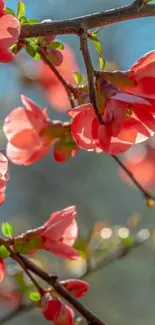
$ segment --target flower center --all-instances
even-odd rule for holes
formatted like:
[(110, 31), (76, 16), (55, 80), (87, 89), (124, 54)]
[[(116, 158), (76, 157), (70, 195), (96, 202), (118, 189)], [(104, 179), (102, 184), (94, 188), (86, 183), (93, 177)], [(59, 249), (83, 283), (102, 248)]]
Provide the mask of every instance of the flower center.
[(133, 105), (129, 104), (127, 110), (125, 117), (126, 120), (129, 120), (131, 117), (133, 113), (133, 109), (134, 109)]

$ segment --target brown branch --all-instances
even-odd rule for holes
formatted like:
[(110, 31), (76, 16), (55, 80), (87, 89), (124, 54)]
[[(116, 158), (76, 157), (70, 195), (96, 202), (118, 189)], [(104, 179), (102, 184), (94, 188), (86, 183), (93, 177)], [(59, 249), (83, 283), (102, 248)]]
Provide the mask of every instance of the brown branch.
[[(104, 255), (102, 259), (93, 267), (90, 265), (87, 270), (85, 274), (81, 277), (79, 278), (84, 279), (86, 278), (90, 275), (96, 271), (104, 267), (121, 258), (128, 256), (128, 254), (132, 252), (132, 250), (140, 246), (145, 243), (148, 239), (144, 239), (139, 236), (139, 232), (137, 232), (136, 236), (135, 234), (134, 242), (132, 246), (128, 247), (123, 244), (121, 244), (115, 248), (111, 251)], [(36, 307), (36, 304), (32, 303), (28, 305), (19, 305), (19, 307), (15, 310), (0, 320), (0, 324), (2, 324), (15, 317), (32, 309)]]
[(74, 34), (78, 34), (82, 27), (86, 29), (86, 30), (119, 22), (133, 19), (138, 18), (146, 17), (155, 16), (155, 4), (149, 4), (141, 5), (142, 1), (136, 0), (132, 4), (114, 9), (107, 10), (91, 14), (70, 19), (48, 22), (30, 25), (28, 24), (22, 25), (21, 31), (20, 38), (33, 37), (43, 36), (47, 35)]
[(21, 254), (17, 254), (16, 253), (17, 257), (14, 256), (14, 253), (12, 257), (12, 254), (11, 257), (15, 260), (20, 259), (21, 261), (28, 270), (32, 272), (46, 282), (55, 289), (57, 293), (72, 305), (87, 321), (89, 324), (96, 325), (104, 325), (106, 324), (99, 319), (90, 311), (84, 306), (73, 296), (68, 292), (60, 282), (57, 276), (53, 275), (49, 275), (36, 265), (34, 264), (25, 257), (20, 255)]
[(94, 111), (98, 120), (100, 124), (104, 124), (104, 122), (99, 112), (96, 101), (96, 97), (94, 85), (94, 71), (91, 59), (88, 48), (88, 38), (87, 31), (86, 31), (82, 29), (81, 30), (79, 34), (80, 34), (80, 46), (84, 60), (87, 72), (88, 81), (89, 91), (89, 95), (90, 101), (94, 109)]
[[(148, 191), (138, 182), (134, 176), (122, 162), (117, 156), (113, 155), (111, 155), (111, 156), (124, 171), (130, 178), (133, 182), (143, 195), (145, 200), (146, 200), (146, 201), (151, 199), (152, 200), (155, 202), (155, 196), (153, 195)], [(149, 207), (149, 202), (148, 205)]]
[(64, 78), (55, 67), (48, 58), (44, 50), (40, 45), (39, 48), (38, 52), (43, 60), (49, 67), (51, 70), (55, 75), (61, 83), (66, 90), (70, 104), (72, 108), (75, 107), (75, 102), (74, 104), (73, 96), (76, 96), (77, 92), (76, 86), (75, 88), (72, 84), (71, 84), (67, 82)]
[(43, 280), (55, 289), (57, 293), (61, 296), (73, 306), (86, 320), (89, 324), (94, 325), (107, 325), (103, 322), (84, 306), (73, 296), (66, 289), (60, 282), (57, 276), (53, 275), (50, 275), (44, 271), (25, 257), (20, 255), (20, 254), (15, 252), (10, 246), (8, 241), (1, 238), (0, 239), (0, 244), (4, 245), (7, 248), (10, 253), (10, 257), (14, 260), (21, 266), (25, 273), (29, 276), (31, 280), (37, 288), (42, 294), (44, 294), (44, 290), (42, 290), (35, 279), (34, 279), (32, 275), (30, 276), (29, 270), (30, 271)]

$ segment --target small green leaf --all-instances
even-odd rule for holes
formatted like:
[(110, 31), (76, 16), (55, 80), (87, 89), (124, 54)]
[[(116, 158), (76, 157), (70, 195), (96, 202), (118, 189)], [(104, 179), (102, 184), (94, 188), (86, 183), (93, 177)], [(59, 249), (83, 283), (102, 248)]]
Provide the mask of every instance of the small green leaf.
[(3, 259), (7, 258), (10, 254), (6, 247), (4, 245), (0, 245), (0, 257)]
[(32, 19), (27, 19), (27, 23), (30, 24), (35, 24), (40, 23), (40, 20)]
[(105, 61), (103, 57), (101, 56), (99, 56), (99, 60), (100, 70), (102, 71), (104, 69), (105, 65)]
[(25, 49), (30, 56), (35, 57), (36, 54), (38, 50), (38, 45), (36, 44), (30, 44), (26, 46)]
[(49, 46), (51, 49), (64, 50), (64, 45), (62, 43), (58, 42), (51, 42)]
[(40, 60), (40, 55), (37, 51), (35, 55), (33, 58), (33, 59), (37, 61)]
[(22, 16), (19, 20), (21, 24), (27, 24), (27, 18), (24, 16)]
[(23, 1), (21, 1), (18, 3), (17, 12), (17, 18), (19, 19), (24, 16), (25, 16), (25, 5)]
[(35, 301), (33, 302), (37, 302), (40, 301), (41, 297), (40, 293), (36, 291), (31, 291), (29, 295), (30, 300)]
[(95, 46), (96, 49), (99, 54), (103, 53), (102, 52), (102, 47), (99, 39), (97, 39), (99, 38), (95, 36), (91, 38), (92, 41)]
[(5, 13), (8, 14), (9, 14), (15, 17), (15, 12), (11, 9), (7, 7), (5, 9)]
[(78, 72), (73, 72), (73, 75), (75, 80), (77, 84), (77, 85), (81, 85), (82, 81), (82, 75)]
[(6, 222), (4, 223), (2, 223), (1, 230), (4, 236), (8, 237), (12, 237), (14, 233), (14, 229), (12, 225), (10, 223)]

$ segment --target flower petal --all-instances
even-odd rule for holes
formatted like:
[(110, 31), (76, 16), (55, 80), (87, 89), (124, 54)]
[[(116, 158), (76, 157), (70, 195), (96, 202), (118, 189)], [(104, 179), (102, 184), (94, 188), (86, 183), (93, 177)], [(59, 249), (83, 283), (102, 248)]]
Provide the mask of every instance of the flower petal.
[(56, 255), (62, 258), (67, 259), (74, 260), (78, 258), (79, 258), (80, 254), (73, 248), (61, 242), (53, 242), (49, 240), (45, 241), (45, 242), (43, 246), (43, 249), (47, 250)]

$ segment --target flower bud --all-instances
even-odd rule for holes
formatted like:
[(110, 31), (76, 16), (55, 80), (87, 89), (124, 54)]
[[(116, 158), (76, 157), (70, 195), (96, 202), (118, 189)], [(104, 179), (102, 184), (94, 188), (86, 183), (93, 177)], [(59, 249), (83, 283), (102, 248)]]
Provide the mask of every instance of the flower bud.
[(55, 298), (54, 298), (49, 294), (45, 294), (45, 296), (43, 297), (41, 302), (42, 306), (42, 312), (45, 318), (50, 321), (53, 321), (59, 317), (61, 310), (62, 306), (61, 305), (61, 301), (59, 299)]
[(87, 282), (80, 280), (67, 280), (62, 283), (65, 288), (74, 296), (77, 298), (79, 298), (85, 295), (88, 290), (89, 285), (88, 284)]

